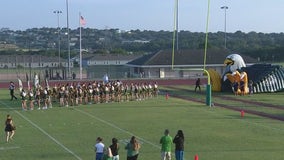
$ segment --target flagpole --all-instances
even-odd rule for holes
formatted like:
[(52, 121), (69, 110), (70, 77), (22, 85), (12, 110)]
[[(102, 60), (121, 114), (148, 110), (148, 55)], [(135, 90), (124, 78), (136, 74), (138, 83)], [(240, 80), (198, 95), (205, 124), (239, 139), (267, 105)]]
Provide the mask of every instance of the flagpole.
[(68, 48), (68, 73), (67, 78), (68, 78), (72, 77), (70, 76), (71, 74), (71, 70), (70, 66), (71, 68), (70, 53), (70, 38), (69, 23), (69, 7), (68, 0), (66, 0), (66, 4), (67, 16), (67, 35), (68, 41), (67, 39), (68, 46), (67, 44)]
[(81, 34), (81, 30), (82, 26), (81, 21), (81, 14), (79, 11), (79, 19), (80, 33), (80, 41), (79, 39), (80, 43), (80, 47), (79, 51), (80, 53), (78, 54), (80, 54), (79, 56), (80, 58), (79, 57), (80, 61), (79, 59), (80, 63), (80, 80), (82, 80), (82, 44), (81, 40), (82, 42)]

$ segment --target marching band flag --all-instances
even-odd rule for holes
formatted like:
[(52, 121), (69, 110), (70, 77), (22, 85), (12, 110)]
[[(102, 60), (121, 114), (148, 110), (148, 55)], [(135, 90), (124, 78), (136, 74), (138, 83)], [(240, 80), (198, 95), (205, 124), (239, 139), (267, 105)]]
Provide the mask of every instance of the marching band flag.
[(39, 87), (39, 78), (37, 74), (35, 74), (34, 81), (34, 87), (37, 88)]
[(81, 26), (85, 26), (86, 24), (86, 22), (83, 16), (80, 16), (80, 24)]
[(46, 88), (49, 89), (48, 79), (46, 77), (45, 82)]
[(19, 86), (20, 93), (22, 91), (23, 87), (22, 81), (18, 78)]
[(26, 74), (26, 81), (29, 81), (29, 77), (27, 73)]
[(30, 81), (28, 79), (27, 85), (28, 83), (28, 90), (32, 89), (31, 88), (30, 85)]

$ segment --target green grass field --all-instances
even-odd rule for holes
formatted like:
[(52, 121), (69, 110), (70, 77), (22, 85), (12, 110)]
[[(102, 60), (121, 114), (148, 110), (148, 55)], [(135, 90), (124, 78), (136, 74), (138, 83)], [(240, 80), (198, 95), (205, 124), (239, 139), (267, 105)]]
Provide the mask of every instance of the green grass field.
[[(159, 140), (163, 133), (164, 129), (168, 128), (173, 137), (176, 133), (181, 128), (184, 132), (186, 140), (185, 147), (185, 160), (189, 160), (194, 159), (194, 155), (198, 154), (200, 160), (284, 160), (283, 150), (284, 146), (284, 122), (247, 114), (242, 119), (239, 112), (228, 110), (223, 108), (215, 107), (210, 108), (204, 104), (195, 103), (170, 97), (167, 101), (164, 96), (143, 101), (136, 101), (116, 103), (85, 105), (74, 107), (57, 107), (55, 104), (52, 109), (44, 110), (22, 111), (20, 105), (20, 101), (9, 101), (8, 90), (0, 91), (0, 118), (2, 119), (3, 129), (1, 133), (0, 146), (0, 160), (37, 160), (41, 159), (48, 160), (78, 160), (82, 159), (87, 160), (95, 159), (94, 147), (95, 141), (98, 136), (102, 137), (106, 146), (110, 145), (112, 136), (118, 138), (120, 143), (120, 159), (126, 160), (125, 142), (129, 140), (132, 135), (137, 136), (142, 145), (139, 157), (140, 160), (155, 160), (160, 159), (160, 149)], [(13, 141), (6, 143), (4, 137), (4, 122), (7, 114), (11, 114), (17, 127), (16, 133)], [(258, 99), (267, 97), (264, 93)], [(252, 99), (257, 99), (255, 95)]]

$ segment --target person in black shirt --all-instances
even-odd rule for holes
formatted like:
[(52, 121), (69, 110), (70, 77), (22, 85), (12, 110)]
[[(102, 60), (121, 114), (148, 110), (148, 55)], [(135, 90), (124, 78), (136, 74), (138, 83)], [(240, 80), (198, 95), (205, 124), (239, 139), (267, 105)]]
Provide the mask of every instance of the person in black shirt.
[(109, 146), (109, 147), (111, 150), (113, 157), (112, 156), (113, 160), (119, 160), (119, 156), (118, 152), (119, 148), (118, 140), (116, 138), (112, 138), (112, 145)]
[(184, 135), (182, 130), (178, 130), (177, 134), (176, 135), (173, 140), (173, 141), (175, 144), (175, 152), (176, 160), (183, 160), (184, 150)]
[(11, 80), (9, 88), (10, 91), (11, 101), (14, 99), (18, 100), (17, 99), (17, 98), (14, 94), (15, 86), (13, 82)]
[(200, 78), (199, 77), (196, 81), (195, 86), (195, 93), (198, 87), (199, 91), (201, 91), (200, 83), (201, 84)]

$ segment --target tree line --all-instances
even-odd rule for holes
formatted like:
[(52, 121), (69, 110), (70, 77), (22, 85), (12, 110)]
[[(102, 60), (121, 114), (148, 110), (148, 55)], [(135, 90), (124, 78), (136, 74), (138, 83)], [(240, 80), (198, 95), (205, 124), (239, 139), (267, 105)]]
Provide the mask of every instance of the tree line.
[[(173, 31), (164, 31), (136, 30), (124, 31), (117, 29), (107, 29), (101, 30), (89, 28), (82, 28), (82, 46), (85, 52), (92, 54), (142, 54), (155, 52), (166, 49), (171, 49), (173, 42)], [(261, 33), (253, 32), (245, 33), (241, 31), (239, 31), (232, 33), (226, 33), (222, 32), (208, 33), (208, 49), (225, 49), (225, 36), (226, 38), (226, 49), (232, 52), (237, 52), (265, 61), (275, 62), (284, 60), (284, 45), (284, 33)], [(0, 54), (39, 54), (52, 56), (57, 54), (59, 45), (58, 41), (60, 40), (60, 46), (62, 54), (62, 58), (66, 58), (68, 45), (67, 32), (67, 28), (57, 29), (59, 28), (33, 28), (22, 31), (15, 31), (7, 29), (1, 29), (0, 34)], [(205, 37), (205, 33), (199, 32), (194, 32), (181, 30), (177, 34), (176, 41), (179, 49), (204, 49)], [(78, 54), (79, 46), (79, 28), (68, 31), (70, 32), (70, 38), (71, 54), (74, 55)], [(13, 48), (5, 47), (7, 44), (17, 46)]]

